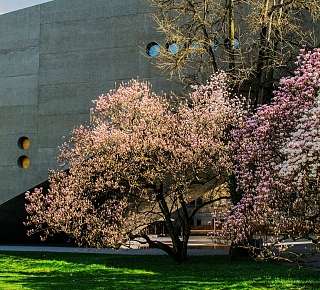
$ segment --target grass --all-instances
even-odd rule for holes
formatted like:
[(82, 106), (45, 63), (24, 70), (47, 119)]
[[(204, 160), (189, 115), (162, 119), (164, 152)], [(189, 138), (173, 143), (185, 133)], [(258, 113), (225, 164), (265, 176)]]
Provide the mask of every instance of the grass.
[(21, 289), (52, 289), (56, 290), (65, 289), (71, 290), (76, 289), (163, 289), (320, 289), (320, 272), (310, 269), (271, 263), (263, 263), (248, 261), (231, 262), (227, 257), (191, 257), (187, 264), (177, 265), (169, 258), (165, 256), (125, 256), (103, 255), (40, 253), (2, 253), (0, 257), (0, 289), (10, 290)]

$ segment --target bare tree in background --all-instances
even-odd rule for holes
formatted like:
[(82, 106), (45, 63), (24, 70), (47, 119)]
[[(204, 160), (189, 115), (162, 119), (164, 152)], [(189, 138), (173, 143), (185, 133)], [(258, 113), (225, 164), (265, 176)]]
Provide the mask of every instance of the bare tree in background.
[[(155, 8), (154, 17), (158, 30), (165, 35), (165, 45), (161, 45), (161, 53), (157, 59), (157, 66), (163, 71), (169, 72), (171, 76), (177, 77), (187, 84), (198, 84), (207, 79), (209, 75), (220, 70), (225, 70), (229, 75), (234, 89), (245, 95), (254, 107), (266, 103), (270, 100), (274, 82), (290, 69), (290, 65), (298, 53), (299, 47), (314, 47), (320, 45), (314, 30), (320, 17), (320, 0), (149, 0)], [(174, 43), (175, 48), (171, 49)]]

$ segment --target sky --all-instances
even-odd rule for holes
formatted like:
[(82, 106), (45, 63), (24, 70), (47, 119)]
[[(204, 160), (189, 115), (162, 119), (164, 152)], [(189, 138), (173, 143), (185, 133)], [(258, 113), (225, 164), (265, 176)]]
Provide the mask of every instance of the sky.
[(0, 0), (0, 14), (2, 14), (20, 9), (32, 6), (43, 3), (48, 2), (50, 1), (48, 0)]

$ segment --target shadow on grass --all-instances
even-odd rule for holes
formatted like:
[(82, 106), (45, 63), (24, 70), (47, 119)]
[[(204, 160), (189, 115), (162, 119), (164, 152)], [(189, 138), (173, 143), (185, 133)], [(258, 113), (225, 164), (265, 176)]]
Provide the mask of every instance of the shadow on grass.
[(320, 273), (312, 270), (277, 264), (246, 261), (230, 262), (228, 257), (191, 257), (187, 263), (178, 266), (167, 256), (127, 256), (72, 254), (57, 254), (53, 253), (43, 254), (37, 253), (9, 254), (0, 255), (0, 289), (20, 289), (24, 287), (28, 289), (112, 289), (320, 289)]

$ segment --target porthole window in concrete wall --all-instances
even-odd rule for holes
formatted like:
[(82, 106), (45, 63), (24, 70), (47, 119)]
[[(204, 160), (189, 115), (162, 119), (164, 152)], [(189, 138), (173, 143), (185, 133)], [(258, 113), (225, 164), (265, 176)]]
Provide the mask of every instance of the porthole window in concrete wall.
[(166, 49), (172, 54), (174, 55), (178, 53), (180, 49), (179, 45), (177, 43), (173, 42), (169, 43), (166, 44)]
[(24, 136), (20, 138), (19, 137), (18, 144), (19, 148), (23, 150), (27, 150), (29, 149), (31, 145), (31, 141), (28, 137)]
[(160, 53), (160, 45), (158, 43), (154, 42), (150, 42), (147, 46), (146, 49), (146, 53), (151, 57), (157, 57)]
[(25, 156), (21, 156), (20, 158), (19, 156), (18, 162), (18, 166), (23, 169), (27, 169), (29, 168), (31, 163), (29, 157)]

